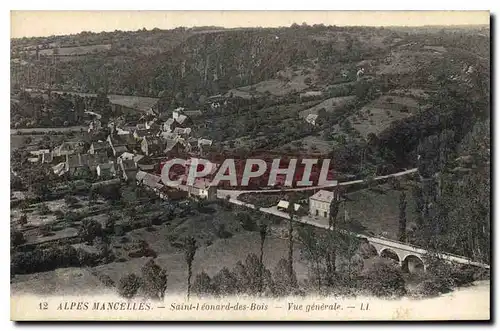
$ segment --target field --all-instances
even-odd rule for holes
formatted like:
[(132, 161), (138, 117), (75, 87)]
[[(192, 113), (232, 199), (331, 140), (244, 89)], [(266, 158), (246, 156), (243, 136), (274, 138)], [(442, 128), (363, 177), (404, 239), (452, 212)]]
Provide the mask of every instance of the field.
[[(58, 56), (70, 56), (81, 55), (92, 54), (106, 51), (111, 50), (111, 44), (102, 44), (98, 45), (79, 46), (75, 47), (62, 47), (58, 48), (40, 49), (38, 54), (45, 56), (50, 56), (54, 54), (54, 50), (56, 50)], [(37, 50), (33, 50), (30, 54), (35, 54)]]
[[(399, 211), (399, 203), (401, 192), (390, 188), (388, 184), (383, 184), (370, 189), (364, 189), (348, 194), (346, 202), (341, 205), (338, 215), (339, 220), (347, 219), (347, 222), (352, 224), (354, 228), (360, 228), (364, 232), (372, 235), (385, 237), (391, 239), (398, 239)], [(407, 214), (407, 228), (411, 228), (416, 219), (415, 208), (415, 203), (411, 193), (409, 184), (402, 184), (402, 188), (405, 190), (407, 203), (406, 216)]]
[(289, 93), (300, 92), (309, 88), (314, 83), (317, 78), (315, 71), (314, 65), (311, 67), (300, 67), (295, 70), (291, 68), (281, 71), (275, 75), (279, 78), (262, 81), (256, 84), (248, 86), (245, 86), (230, 90), (227, 95), (233, 93), (233, 96), (236, 96), (247, 99), (251, 98), (253, 90), (257, 97), (267, 94), (280, 97), (289, 94)]
[[(52, 271), (28, 275), (16, 275), (11, 285), (13, 292), (28, 292), (42, 295), (51, 294), (63, 294), (68, 295), (86, 293), (102, 293), (108, 290), (98, 279), (95, 275), (104, 274), (110, 276), (114, 281), (118, 281), (122, 276), (128, 273), (140, 273), (140, 269), (149, 258), (136, 258), (125, 262), (116, 262), (87, 269), (63, 268)], [(245, 232), (228, 239), (219, 239), (210, 246), (201, 248), (197, 251), (193, 264), (193, 275), (204, 271), (212, 276), (224, 266), (232, 269), (239, 260), (243, 261), (250, 252), (258, 255), (260, 244), (259, 234), (255, 232)], [(166, 267), (168, 274), (168, 293), (185, 292), (187, 271), (183, 252), (159, 253), (156, 261), (161, 267)], [(265, 243), (264, 264), (272, 271), (279, 260), (287, 255), (287, 241), (279, 238), (269, 238)], [(299, 280), (308, 277), (307, 265), (300, 259), (300, 251), (296, 246), (295, 255), (295, 267)]]
[(352, 127), (356, 130), (366, 139), (370, 133), (379, 134), (389, 127), (392, 123), (411, 116), (419, 111), (419, 104), (415, 99), (407, 97), (402, 97), (389, 95), (385, 95), (373, 101), (356, 112), (349, 117)]
[(310, 114), (318, 114), (319, 110), (323, 109), (327, 112), (332, 112), (346, 104), (348, 102), (354, 100), (355, 96), (347, 96), (345, 97), (337, 97), (328, 99), (322, 102), (315, 106), (300, 112), (300, 116), (304, 118), (308, 116)]

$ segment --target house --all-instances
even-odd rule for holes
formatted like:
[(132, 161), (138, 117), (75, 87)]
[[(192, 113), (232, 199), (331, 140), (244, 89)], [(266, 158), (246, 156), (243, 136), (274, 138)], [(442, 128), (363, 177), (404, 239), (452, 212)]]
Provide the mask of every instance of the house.
[(66, 171), (65, 169), (66, 167), (66, 163), (64, 162), (62, 162), (52, 167), (54, 174), (60, 176), (67, 172)]
[(42, 163), (52, 163), (53, 159), (53, 158), (52, 154), (49, 149), (41, 149), (39, 150), (34, 150), (29, 152), (32, 156), (33, 157), (28, 158), (28, 162), (35, 163), (41, 162)]
[(120, 113), (137, 114), (138, 112), (143, 113), (149, 113), (157, 109), (158, 105), (158, 98), (144, 97), (137, 96), (115, 95), (110, 94), (108, 96), (112, 111), (116, 113)]
[(158, 136), (161, 138), (167, 140), (165, 139), (169, 139), (176, 140), (178, 137), (178, 135), (173, 133), (174, 132), (160, 132), (162, 133)]
[(137, 164), (146, 156), (139, 154), (135, 154), (133, 157), (134, 162)]
[(312, 125), (316, 125), (316, 123), (318, 116), (317, 114), (311, 114), (307, 115), (307, 116), (305, 120), (306, 122)]
[(147, 136), (152, 136), (154, 135), (154, 131), (153, 130), (145, 129), (136, 129), (133, 134), (134, 138), (138, 140), (143, 140), (141, 139)]
[(365, 70), (366, 69), (362, 68), (358, 70), (356, 74), (357, 78), (358, 81), (364, 74), (365, 72)]
[[(285, 200), (280, 200), (277, 206), (277, 209), (281, 211), (288, 211), (289, 206), (289, 202)], [(294, 210), (297, 212), (300, 208), (301, 207), (300, 204), (296, 204), (295, 202), (294, 206)]]
[(176, 121), (179, 125), (183, 126), (185, 125), (192, 124), (192, 121), (185, 115), (184, 114), (180, 114), (176, 119)]
[(101, 130), (102, 126), (102, 124), (100, 120), (94, 120), (89, 123), (88, 131), (89, 133), (94, 132)]
[(201, 138), (202, 139), (198, 139), (198, 148), (201, 148), (201, 146), (211, 146), (213, 142), (212, 141), (212, 140), (205, 139)]
[(178, 127), (173, 130), (173, 132), (174, 134), (180, 136), (184, 138), (187, 138), (191, 133), (191, 128), (182, 128)]
[(125, 130), (121, 128), (118, 128), (117, 126), (116, 130), (116, 134), (119, 135), (127, 135), (132, 134), (129, 130)]
[(148, 174), (144, 171), (139, 170), (137, 173), (135, 179), (136, 177), (136, 182), (138, 185), (142, 185), (144, 177)]
[(193, 185), (180, 185), (180, 189), (184, 189), (184, 187), (187, 191), (189, 196), (193, 196), (197, 197), (201, 199), (214, 200), (216, 196), (216, 188), (210, 184), (210, 180), (200, 178), (196, 179)]
[(43, 153), (41, 156), (41, 162), (44, 163), (52, 163), (53, 161), (53, 157), (52, 153), (48, 152), (47, 153)]
[(146, 156), (155, 155), (161, 153), (163, 149), (163, 145), (164, 145), (160, 138), (152, 137), (145, 137), (142, 139), (141, 146), (141, 150)]
[(176, 121), (172, 118), (168, 118), (163, 124), (162, 129), (163, 132), (172, 132), (175, 127), (175, 125)]
[(160, 125), (156, 123), (156, 118), (148, 122), (146, 122), (146, 129), (151, 130), (157, 131), (161, 129), (161, 127)]
[(122, 178), (126, 181), (131, 181), (135, 179), (138, 171), (137, 170), (137, 166), (135, 162), (131, 159), (126, 159), (128, 160), (123, 160), (119, 165), (122, 174)]
[(132, 134), (125, 134), (121, 135), (108, 135), (107, 140), (107, 141), (111, 147), (114, 156), (117, 156), (129, 150), (133, 150), (135, 149), (137, 145), (137, 141), (136, 140)]
[(50, 150), (48, 149), (40, 149), (38, 150), (30, 151), (29, 153), (34, 156), (40, 156), (46, 153), (50, 153)]
[(148, 129), (146, 125), (146, 123), (137, 123), (135, 129), (138, 130), (146, 130)]
[(147, 156), (145, 156), (140, 159), (141, 160), (135, 161), (139, 169), (143, 170), (144, 171), (153, 171), (155, 168), (157, 164), (157, 162), (156, 162), (149, 157)]
[(187, 116), (193, 118), (191, 117), (201, 116), (203, 114), (201, 110), (188, 110), (183, 113)]
[(183, 112), (184, 108), (180, 107), (178, 108), (176, 108), (172, 113), (172, 120), (173, 118), (176, 122), (178, 118)]
[(79, 141), (77, 142), (65, 142), (53, 150), (53, 156), (56, 157), (69, 155), (71, 154), (82, 153), (84, 148), (84, 143)]
[(169, 153), (177, 153), (179, 150), (179, 140), (177, 139), (166, 139), (166, 141), (165, 148), (163, 152), (166, 154)]
[(66, 155), (65, 171), (73, 175), (79, 170), (83, 168), (87, 168), (92, 171), (96, 170), (97, 165), (108, 162), (108, 158), (107, 154), (83, 154), (77, 153), (79, 154), (74, 154)]
[[(118, 156), (117, 159), (117, 164), (119, 164), (121, 163), (125, 160), (134, 160), (134, 158), (135, 154), (129, 152), (125, 152)], [(135, 161), (134, 162), (135, 164)]]
[(97, 141), (99, 142), (94, 142), (92, 143), (88, 152), (89, 154), (106, 153), (107, 153), (108, 149), (110, 149), (110, 145), (109, 145), (108, 141)]
[(187, 198), (189, 196), (187, 191), (169, 187), (167, 185), (163, 185), (163, 187), (159, 190), (159, 194), (160, 198), (167, 200), (179, 200)]
[(110, 163), (104, 163), (98, 164), (96, 168), (98, 178), (99, 177), (112, 177), (116, 175), (116, 168), (114, 163), (112, 162), (108, 162)]
[(335, 197), (335, 193), (330, 191), (320, 190), (309, 198), (309, 211), (312, 216), (317, 216), (327, 218), (329, 218), (330, 210), (330, 206)]
[(157, 193), (159, 193), (161, 188), (164, 186), (161, 182), (161, 177), (153, 174), (146, 173), (143, 178), (142, 183), (145, 187)]

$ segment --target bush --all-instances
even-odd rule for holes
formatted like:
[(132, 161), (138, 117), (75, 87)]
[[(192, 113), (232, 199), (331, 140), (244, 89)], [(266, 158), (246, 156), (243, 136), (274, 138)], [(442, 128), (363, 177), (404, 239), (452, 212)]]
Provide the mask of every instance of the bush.
[(131, 273), (121, 278), (118, 285), (118, 291), (119, 295), (125, 298), (130, 299), (134, 297), (137, 293), (139, 289), (142, 285), (142, 279), (133, 273)]
[(257, 231), (258, 229), (257, 223), (255, 220), (249, 213), (245, 212), (241, 212), (236, 215), (236, 220), (240, 223), (243, 228), (244, 229), (248, 231)]
[(223, 239), (230, 238), (232, 237), (232, 233), (226, 230), (225, 225), (226, 224), (220, 224), (217, 226), (217, 230), (216, 233), (217, 237)]
[(51, 213), (51, 212), (50, 208), (45, 204), (43, 203), (39, 205), (39, 213), (42, 215), (46, 215), (50, 213)]
[(78, 232), (78, 236), (88, 243), (91, 244), (96, 237), (101, 236), (102, 236), (103, 233), (101, 224), (94, 220), (91, 220), (87, 219), (83, 221), (81, 226)]
[(116, 221), (117, 217), (114, 215), (108, 215), (110, 216), (106, 219), (105, 224), (104, 231), (107, 233), (113, 233), (115, 230)]
[(22, 226), (26, 225), (28, 222), (27, 216), (26, 214), (22, 214), (20, 218), (18, 220), (18, 224)]
[(388, 181), (391, 188), (395, 190), (401, 190), (402, 186), (401, 187), (401, 183), (399, 179), (395, 177), (390, 177)]
[(406, 105), (404, 106), (399, 110), (402, 112), (406, 113), (410, 110), (409, 109)]
[(39, 236), (45, 237), (50, 236), (55, 234), (52, 231), (52, 226), (49, 224), (42, 224), (44, 225), (40, 225), (37, 230)]
[(27, 252), (20, 252), (13, 255), (11, 261), (11, 272), (14, 274), (23, 274), (48, 271), (58, 268), (73, 267), (81, 266), (78, 257), (76, 249), (69, 245), (66, 245), (61, 247), (44, 249), (37, 249)]
[(14, 247), (16, 247), (24, 243), (25, 243), (25, 239), (23, 233), (19, 231), (11, 230), (11, 236), (10, 241), (11, 239), (11, 245)]
[(80, 267), (87, 266), (94, 266), (98, 264), (100, 259), (99, 255), (92, 253), (91, 253), (81, 248), (76, 250), (76, 254), (78, 261), (78, 263)]
[(362, 277), (362, 282), (363, 288), (372, 294), (379, 297), (398, 296), (403, 296), (406, 292), (405, 285), (405, 281), (402, 275), (402, 273), (398, 266), (395, 266), (379, 258), (366, 272)]
[(416, 286), (416, 293), (419, 295), (427, 297), (428, 296), (436, 296), (442, 293), (443, 293), (440, 284), (436, 283), (434, 280), (430, 279), (426, 279)]
[(121, 236), (125, 235), (126, 231), (125, 232), (125, 227), (123, 225), (119, 224), (120, 225), (115, 225), (114, 230), (114, 234), (117, 236)]
[(66, 195), (64, 199), (66, 204), (66, 205), (71, 206), (72, 206), (78, 202), (78, 199), (71, 195)]
[(113, 287), (115, 286), (115, 282), (113, 281), (111, 277), (105, 274), (102, 274), (98, 276), (98, 279), (107, 287)]
[(228, 296), (236, 294), (238, 290), (237, 277), (227, 268), (225, 267), (219, 271), (213, 278), (212, 283), (214, 291), (217, 295), (224, 296)]

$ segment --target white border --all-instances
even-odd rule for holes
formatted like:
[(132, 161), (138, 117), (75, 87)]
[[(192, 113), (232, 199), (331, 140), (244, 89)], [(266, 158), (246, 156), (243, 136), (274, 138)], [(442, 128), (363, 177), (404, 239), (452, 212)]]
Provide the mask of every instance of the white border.
[[(7, 177), (9, 166), (7, 159), (10, 154), (8, 122), (9, 124), (9, 66), (10, 10), (35, 9), (53, 10), (62, 9), (108, 10), (112, 9), (135, 10), (226, 10), (490, 10), (494, 14), (500, 13), (499, 2), (495, 1), (476, 0), (467, 2), (457, 1), (443, 1), (421, 0), (412, 2), (400, 1), (356, 1), (340, 2), (328, 0), (317, 1), (284, 1), (255, 0), (250, 2), (241, 2), (222, 0), (210, 1), (194, 0), (178, 2), (163, 2), (122, 0), (118, 2), (91, 0), (77, 2), (61, 1), (29, 1), (25, 0), (21, 2), (9, 3), (5, 1), (1, 3), (2, 9), (2, 33), (3, 49), (1, 53), (2, 59), (1, 63), (2, 77), (6, 77), (2, 82), (3, 104), (0, 121), (4, 126), (4, 130), (0, 131), (2, 135), (1, 151), (3, 156), (2, 169), (0, 197), (2, 213), (5, 217), (1, 251), (3, 271), (0, 275), (1, 279), (1, 299), (3, 300), (1, 326), (11, 329), (16, 326), (10, 321), (9, 300), (10, 286), (8, 269), (10, 264), (9, 243), (9, 224), (10, 210), (9, 177)], [(389, 325), (357, 325), (348, 327), (355, 329), (366, 327), (373, 328), (387, 328)], [(494, 144), (495, 148), (494, 155), (498, 155), (498, 144), (495, 133)], [(293, 328), (306, 327), (304, 325), (283, 325), (280, 327)], [(54, 325), (36, 325), (35, 328), (54, 328)], [(500, 116), (495, 116), (495, 127), (498, 131)], [(225, 325), (230, 328), (251, 327), (242, 325)], [(225, 326), (217, 325), (204, 325), (203, 327), (219, 328)], [(58, 327), (73, 328), (81, 325), (61, 325)], [(498, 50), (495, 45), (495, 56), (494, 60), (498, 60)], [(495, 228), (495, 237), (498, 241), (498, 224)], [(108, 325), (113, 328), (121, 328), (125, 325)], [(166, 325), (150, 325), (155, 328), (164, 328)], [(333, 327), (342, 329), (347, 327), (343, 325), (334, 325)], [(492, 91), (495, 101), (498, 90)], [(498, 256), (494, 254), (494, 263), (497, 264)], [(440, 327), (455, 328), (455, 324)], [(499, 164), (496, 156), (493, 164)], [(92, 325), (100, 329), (103, 325)], [(261, 329), (270, 327), (258, 325)], [(86, 327), (91, 325), (84, 324), (80, 326)], [(392, 325), (392, 327), (398, 327), (403, 325)], [(132, 329), (138, 325), (130, 325)], [(496, 31), (491, 31), (493, 37)], [(493, 74), (498, 74), (497, 68)], [(498, 185), (497, 177), (494, 183)], [(195, 328), (191, 325), (185, 328)], [(424, 326), (416, 326), (417, 329)], [(496, 244), (493, 249), (495, 253)]]

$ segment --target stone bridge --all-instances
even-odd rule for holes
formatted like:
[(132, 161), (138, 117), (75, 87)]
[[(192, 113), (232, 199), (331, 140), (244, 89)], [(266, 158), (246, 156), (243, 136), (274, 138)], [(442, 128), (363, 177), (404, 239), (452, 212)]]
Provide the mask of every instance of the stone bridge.
[[(425, 258), (429, 253), (427, 250), (405, 243), (385, 238), (368, 236), (363, 234), (348, 232), (355, 236), (368, 243), (379, 256), (392, 259), (398, 263), (404, 270), (413, 273), (426, 270), (426, 263)], [(490, 269), (489, 265), (482, 263), (473, 261), (465, 257), (447, 253), (441, 253), (436, 256), (446, 261), (488, 269)], [(330, 227), (320, 220), (310, 216), (304, 216), (296, 219), (297, 222), (311, 225), (316, 227), (328, 229)], [(286, 219), (290, 218), (289, 214), (276, 209), (276, 207), (258, 208), (260, 211), (278, 216)], [(254, 205), (235, 199), (230, 198), (229, 201), (234, 204), (256, 209)], [(340, 230), (346, 233), (348, 231)]]
[[(427, 269), (425, 258), (429, 253), (427, 250), (408, 244), (384, 238), (371, 237), (360, 234), (354, 234), (359, 238), (365, 239), (376, 251), (379, 256), (395, 260), (404, 270), (412, 273)], [(447, 253), (442, 253), (437, 256), (446, 261), (462, 264), (471, 265), (478, 267), (489, 269), (489, 265), (478, 262), (475, 262), (465, 257)]]

